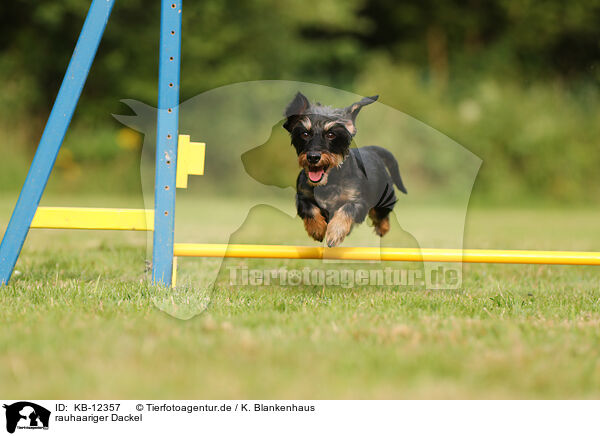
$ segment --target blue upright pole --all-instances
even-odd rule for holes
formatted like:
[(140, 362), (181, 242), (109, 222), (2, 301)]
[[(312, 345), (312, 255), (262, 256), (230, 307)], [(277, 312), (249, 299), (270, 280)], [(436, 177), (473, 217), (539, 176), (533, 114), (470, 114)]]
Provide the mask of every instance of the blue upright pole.
[(0, 246), (0, 285), (6, 284), (9, 280), (27, 235), (28, 231), (44, 190), (87, 77), (113, 6), (115, 0), (93, 0), (51, 112), (23, 187)]
[(153, 283), (170, 286), (172, 274), (175, 214), (175, 198), (178, 130), (181, 36), (181, 16), (182, 0), (162, 0), (161, 9), (158, 104), (157, 135), (155, 181), (155, 217), (153, 247), (153, 270), (152, 279)]

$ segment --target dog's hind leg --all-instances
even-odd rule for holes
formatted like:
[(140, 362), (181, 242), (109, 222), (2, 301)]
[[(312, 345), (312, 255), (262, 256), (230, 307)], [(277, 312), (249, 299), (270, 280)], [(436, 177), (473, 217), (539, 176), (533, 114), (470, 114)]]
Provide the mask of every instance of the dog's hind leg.
[(376, 207), (369, 210), (369, 217), (371, 218), (375, 231), (378, 236), (382, 237), (389, 231), (390, 227), (389, 214), (391, 211), (391, 209), (385, 208), (378, 208)]

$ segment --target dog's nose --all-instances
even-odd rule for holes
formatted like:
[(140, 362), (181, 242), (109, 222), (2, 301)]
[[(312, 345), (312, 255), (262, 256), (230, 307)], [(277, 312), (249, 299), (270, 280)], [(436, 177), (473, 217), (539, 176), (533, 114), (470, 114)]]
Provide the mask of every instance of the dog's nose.
[(316, 164), (320, 161), (321, 157), (321, 153), (319, 152), (308, 152), (306, 156), (307, 157), (307, 161), (311, 164)]

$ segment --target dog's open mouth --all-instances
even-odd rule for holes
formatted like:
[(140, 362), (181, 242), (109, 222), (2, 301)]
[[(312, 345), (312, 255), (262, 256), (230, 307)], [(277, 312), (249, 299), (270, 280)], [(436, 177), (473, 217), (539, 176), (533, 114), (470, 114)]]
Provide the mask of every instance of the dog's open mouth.
[(302, 168), (309, 184), (313, 186), (327, 184), (329, 171), (340, 166), (343, 161), (343, 156), (324, 151), (321, 154), (321, 158), (315, 162), (309, 162), (307, 158), (307, 153), (300, 153), (298, 159), (299, 166)]
[(316, 183), (320, 182), (323, 178), (325, 174), (326, 170), (326, 168), (320, 167), (309, 167), (307, 171), (308, 177), (309, 178), (311, 182)]

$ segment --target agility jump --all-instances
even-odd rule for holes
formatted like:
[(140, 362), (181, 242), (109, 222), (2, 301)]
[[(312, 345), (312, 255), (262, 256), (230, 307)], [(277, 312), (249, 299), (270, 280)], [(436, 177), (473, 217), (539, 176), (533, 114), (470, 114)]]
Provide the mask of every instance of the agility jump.
[(179, 135), (178, 128), (179, 116), (178, 109), (179, 101), (182, 0), (162, 0), (161, 7), (157, 132), (154, 209), (129, 209), (54, 207), (39, 207), (39, 203), (78, 101), (114, 4), (114, 0), (93, 0), (23, 187), (0, 246), (0, 285), (8, 283), (26, 237), (30, 228), (152, 231), (153, 238), (152, 283), (171, 287), (176, 281), (177, 257), (220, 257), (290, 259), (327, 259), (440, 262), (497, 263), (574, 265), (600, 265), (600, 252), (453, 249), (366, 247), (333, 247), (309, 246), (174, 243), (175, 204), (176, 188), (187, 188), (188, 175), (202, 175), (204, 171), (205, 144), (192, 142), (188, 135)]

